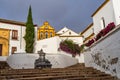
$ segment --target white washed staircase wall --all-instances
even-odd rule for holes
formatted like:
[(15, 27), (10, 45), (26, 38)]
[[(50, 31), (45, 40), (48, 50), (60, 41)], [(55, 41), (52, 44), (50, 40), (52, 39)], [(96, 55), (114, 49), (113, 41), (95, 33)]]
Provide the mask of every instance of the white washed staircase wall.
[[(39, 54), (31, 54), (21, 53), (17, 53), (12, 55), (11, 55), (7, 58), (7, 62), (11, 68), (16, 69), (20, 69), (24, 68), (25, 69), (30, 68), (34, 68), (34, 63), (36, 58), (37, 60), (39, 56), (37, 55)], [(62, 68), (73, 65), (79, 62), (78, 61), (78, 60), (69, 56), (62, 54), (47, 54), (46, 56), (46, 60), (47, 59), (51, 62), (52, 66), (52, 68)]]
[(89, 67), (93, 67), (107, 73), (109, 73), (114, 76), (118, 76), (116, 77), (120, 78), (120, 25), (117, 26), (117, 27), (105, 36), (103, 37), (87, 49), (85, 53), (84, 51), (85, 66)]
[[(78, 63), (84, 63), (84, 54), (79, 54), (81, 55), (76, 55), (75, 57), (78, 61)], [(60, 49), (59, 53), (67, 56), (72, 57), (71, 53), (67, 53), (61, 50)]]

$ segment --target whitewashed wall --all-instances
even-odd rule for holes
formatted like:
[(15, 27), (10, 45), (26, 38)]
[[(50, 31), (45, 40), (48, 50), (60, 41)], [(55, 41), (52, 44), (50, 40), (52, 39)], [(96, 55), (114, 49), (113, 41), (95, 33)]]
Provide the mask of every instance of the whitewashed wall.
[(57, 34), (62, 34), (68, 30), (70, 30), (66, 27), (63, 28), (56, 33)]
[(20, 51), (16, 51), (19, 52), (25, 52), (25, 46), (26, 44), (24, 38), (23, 38), (26, 32), (25, 31), (26, 27), (22, 27), (21, 32), (22, 32), (21, 35), (21, 40), (20, 47)]
[(112, 6), (113, 5), (115, 17), (116, 25), (119, 25), (120, 23), (120, 0), (112, 0), (112, 4), (113, 2)]
[(59, 36), (79, 36), (79, 34), (69, 29), (70, 30), (68, 30)]
[[(22, 68), (26, 69), (30, 68), (34, 68), (34, 63), (37, 58), (38, 60), (39, 55), (38, 57), (38, 54), (30, 54), (22, 53), (24, 54), (20, 53), (18, 53), (16, 54), (11, 55), (7, 58), (7, 62), (11, 68), (16, 69), (22, 69)], [(51, 62), (52, 66), (52, 68), (64, 68), (78, 63), (78, 60), (76, 59), (63, 54), (52, 54), (48, 53), (46, 56), (46, 60), (47, 59)]]
[(7, 57), (8, 56), (0, 56), (0, 61), (6, 61)]
[(39, 50), (43, 49), (44, 52), (49, 53), (56, 53), (54, 54), (58, 53), (59, 44), (61, 40), (60, 39), (59, 37), (51, 37), (53, 38), (43, 39), (45, 40), (40, 40), (35, 43), (35, 50), (34, 50), (36, 54)]
[(72, 42), (76, 42), (75, 43), (80, 45), (83, 44), (83, 38), (81, 37), (60, 37), (61, 40), (69, 39), (74, 41)]
[[(112, 2), (110, 1), (101, 9), (99, 9), (101, 10), (97, 12), (93, 17), (94, 28), (94, 32), (95, 34), (100, 33), (98, 32), (102, 29), (101, 22), (101, 18), (104, 17), (105, 22), (105, 26), (106, 26), (111, 22), (115, 22), (115, 18), (114, 11), (112, 4)], [(115, 1), (116, 0), (114, 0), (114, 1)]]
[[(76, 58), (77, 59), (79, 63), (84, 63), (84, 54), (79, 54), (81, 55), (77, 55), (73, 58)], [(60, 50), (59, 53), (60, 54), (66, 55), (67, 56), (71, 57), (73, 56), (69, 53), (63, 52), (65, 51)]]
[(119, 38), (120, 34), (120, 25), (118, 26), (116, 27), (118, 28), (116, 28), (111, 32), (107, 35), (101, 39), (99, 40), (95, 43), (88, 49), (86, 50), (88, 51), (84, 52), (85, 66), (89, 67), (93, 67), (98, 69), (104, 72), (109, 73), (118, 77), (119, 79), (120, 77), (120, 36)]
[(86, 38), (90, 36), (90, 35), (94, 33), (94, 29), (93, 24), (91, 27), (82, 34), (83, 38), (84, 41), (85, 39)]
[(89, 37), (93, 32), (93, 27), (92, 25), (89, 29), (82, 34), (84, 37), (85, 38)]

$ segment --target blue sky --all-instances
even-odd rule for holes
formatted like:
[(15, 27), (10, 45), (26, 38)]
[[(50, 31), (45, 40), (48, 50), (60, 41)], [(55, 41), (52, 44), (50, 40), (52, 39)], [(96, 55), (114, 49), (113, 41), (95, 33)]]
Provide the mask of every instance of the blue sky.
[(39, 27), (40, 26), (42, 25), (44, 21), (48, 21), (55, 29), (57, 31), (66, 26), (71, 29), (78, 33), (85, 29), (92, 21), (91, 15), (95, 12), (94, 11), (105, 1), (103, 0), (0, 0), (0, 18), (11, 20), (13, 20), (22, 22), (26, 22), (27, 18), (28, 10), (30, 4), (32, 8), (33, 21), (35, 25), (36, 23)]

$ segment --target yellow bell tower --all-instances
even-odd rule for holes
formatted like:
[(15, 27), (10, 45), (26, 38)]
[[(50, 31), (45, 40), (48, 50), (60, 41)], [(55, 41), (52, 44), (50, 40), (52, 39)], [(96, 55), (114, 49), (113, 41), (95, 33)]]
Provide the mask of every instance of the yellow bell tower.
[(39, 27), (37, 33), (37, 39), (39, 40), (46, 39), (52, 37), (56, 36), (55, 35), (55, 29), (48, 23), (50, 22), (45, 21), (42, 26)]

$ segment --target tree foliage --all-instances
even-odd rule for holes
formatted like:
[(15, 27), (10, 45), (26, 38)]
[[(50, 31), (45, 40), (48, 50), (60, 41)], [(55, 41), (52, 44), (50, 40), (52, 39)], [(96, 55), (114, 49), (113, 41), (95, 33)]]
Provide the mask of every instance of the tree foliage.
[(26, 51), (28, 53), (33, 53), (34, 45), (34, 36), (35, 38), (34, 30), (34, 26), (32, 18), (32, 10), (30, 5), (27, 19), (26, 26), (26, 33), (24, 37), (26, 44), (25, 52)]

